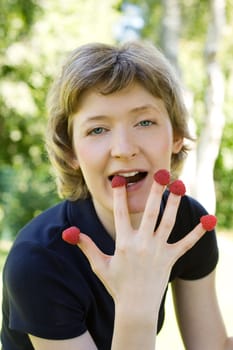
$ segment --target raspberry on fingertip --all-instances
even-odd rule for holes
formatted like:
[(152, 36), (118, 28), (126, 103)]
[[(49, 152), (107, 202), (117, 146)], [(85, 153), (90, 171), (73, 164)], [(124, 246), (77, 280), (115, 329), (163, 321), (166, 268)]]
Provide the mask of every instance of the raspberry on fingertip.
[(217, 223), (217, 217), (214, 215), (205, 215), (200, 218), (200, 221), (203, 227), (206, 231), (210, 231), (213, 230)]
[(112, 188), (121, 187), (126, 185), (126, 181), (125, 177), (118, 175), (117, 175), (113, 177), (111, 184), (112, 184)]
[(186, 188), (182, 180), (176, 180), (170, 184), (169, 187), (170, 192), (176, 195), (183, 196), (185, 194), (186, 190)]
[(79, 243), (80, 235), (80, 229), (75, 226), (72, 226), (66, 229), (62, 232), (62, 239), (68, 243), (72, 244), (73, 245), (77, 245)]
[(153, 177), (156, 182), (163, 186), (168, 185), (170, 181), (170, 174), (168, 170), (164, 169), (161, 169), (159, 170), (155, 173)]

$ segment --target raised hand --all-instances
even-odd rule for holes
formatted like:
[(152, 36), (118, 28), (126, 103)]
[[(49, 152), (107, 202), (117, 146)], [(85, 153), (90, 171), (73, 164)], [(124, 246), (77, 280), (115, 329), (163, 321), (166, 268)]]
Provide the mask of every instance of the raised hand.
[[(170, 178), (165, 170), (161, 170), (155, 174), (151, 190), (146, 205), (139, 228), (136, 230), (132, 228), (127, 203), (127, 193), (124, 178), (119, 176), (114, 178), (112, 183), (113, 191), (113, 208), (115, 221), (116, 237), (116, 248), (113, 256), (109, 256), (103, 253), (88, 236), (78, 231), (78, 229), (72, 228), (72, 239), (69, 243), (77, 243), (89, 260), (93, 270), (103, 283), (113, 297), (115, 301), (130, 298), (133, 294), (135, 299), (139, 299), (150, 300), (150, 307), (158, 305), (160, 302), (168, 281), (171, 269), (177, 259), (181, 256), (196, 243), (204, 233), (206, 229), (210, 229), (210, 224), (215, 225), (214, 220), (215, 216), (208, 216), (199, 224), (186, 236), (181, 240), (173, 244), (166, 243), (168, 238), (174, 225), (179, 204), (181, 197), (185, 192), (185, 188), (182, 182), (178, 180), (169, 185), (170, 192), (164, 214), (155, 233), (154, 230), (158, 216), (162, 196), (164, 190), (164, 186), (168, 184)], [(67, 241), (67, 230), (63, 234), (63, 238)], [(208, 228), (203, 224), (208, 222)]]

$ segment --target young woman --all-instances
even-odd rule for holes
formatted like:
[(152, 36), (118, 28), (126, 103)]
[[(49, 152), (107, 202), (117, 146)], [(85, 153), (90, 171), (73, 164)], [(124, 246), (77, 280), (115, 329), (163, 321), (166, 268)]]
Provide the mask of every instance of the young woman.
[[(206, 233), (199, 219), (207, 214), (205, 209), (191, 197), (167, 188), (154, 174), (164, 168), (171, 173), (171, 183), (176, 179), (187, 150), (184, 140), (190, 138), (187, 127), (186, 112), (178, 82), (169, 64), (160, 52), (149, 44), (127, 43), (120, 47), (95, 43), (81, 46), (70, 54), (51, 91), (49, 102), (49, 120), (47, 138), (48, 152), (56, 173), (59, 192), (65, 200), (32, 220), (18, 235), (6, 262), (4, 273), (2, 342), (4, 350), (34, 349), (39, 350), (135, 350), (139, 349), (154, 350), (156, 346), (156, 335), (162, 327), (164, 319), (164, 306), (168, 282), (172, 284), (178, 322), (186, 350), (220, 350), (233, 349), (232, 341), (227, 336), (218, 306), (215, 289), (215, 268), (219, 257), (214, 230)], [(73, 226), (78, 227), (81, 231), (77, 245), (70, 245), (62, 239), (62, 233)]]

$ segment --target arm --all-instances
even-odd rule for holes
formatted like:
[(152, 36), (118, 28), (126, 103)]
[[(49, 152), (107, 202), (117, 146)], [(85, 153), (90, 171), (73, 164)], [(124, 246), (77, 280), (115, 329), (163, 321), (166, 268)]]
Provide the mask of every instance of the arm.
[(37, 337), (33, 336), (34, 335), (29, 335), (29, 337), (35, 350), (63, 350), (67, 349), (72, 350), (97, 350), (97, 349), (89, 333), (85, 332), (84, 334), (78, 337), (66, 340), (50, 340)]
[(173, 295), (176, 311), (178, 321), (184, 343), (187, 350), (233, 350), (233, 340), (227, 336), (217, 299), (215, 285), (215, 272), (213, 272), (206, 277), (192, 281), (177, 279), (172, 284)]

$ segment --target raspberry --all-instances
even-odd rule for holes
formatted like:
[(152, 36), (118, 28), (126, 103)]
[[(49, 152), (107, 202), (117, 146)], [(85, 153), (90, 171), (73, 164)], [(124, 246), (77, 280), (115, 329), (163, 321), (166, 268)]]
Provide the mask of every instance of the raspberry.
[(112, 188), (125, 186), (126, 184), (126, 179), (122, 176), (117, 175), (113, 177), (112, 182)]
[(167, 185), (170, 181), (170, 175), (169, 171), (168, 171), (165, 169), (161, 169), (157, 171), (154, 175), (154, 180), (161, 185)]
[(217, 219), (216, 216), (212, 215), (205, 215), (200, 218), (200, 221), (203, 227), (206, 231), (210, 231), (213, 230), (217, 223)]
[(76, 245), (79, 241), (80, 229), (74, 226), (73, 226), (66, 229), (62, 232), (62, 239), (68, 243), (73, 244), (71, 245)]
[(185, 194), (186, 190), (184, 183), (180, 180), (176, 180), (170, 184), (169, 187), (170, 192), (172, 192), (174, 194), (182, 196)]

